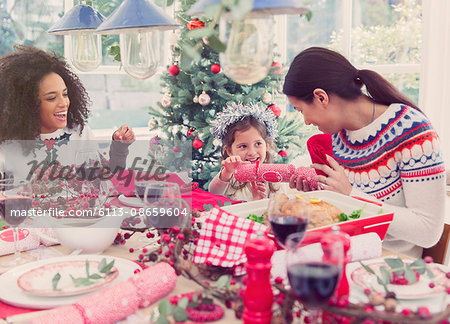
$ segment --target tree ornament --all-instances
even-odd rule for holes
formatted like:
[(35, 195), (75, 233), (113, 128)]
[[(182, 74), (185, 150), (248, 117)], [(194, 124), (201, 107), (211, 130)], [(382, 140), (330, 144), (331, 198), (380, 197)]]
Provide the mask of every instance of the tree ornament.
[(193, 102), (196, 103), (200, 102), (199, 101), (199, 98), (196, 94), (194, 98), (193, 97)]
[(178, 66), (175, 64), (171, 65), (168, 69), (169, 74), (173, 75), (171, 76), (176, 76), (178, 75), (180, 71)]
[(173, 149), (174, 152), (178, 152), (179, 150), (180, 149), (176, 146), (174, 146)]
[(199, 97), (199, 103), (203, 106), (205, 106), (209, 104), (211, 99), (209, 95), (204, 91), (203, 91), (201, 95)]
[(191, 127), (187, 132), (186, 136), (189, 137), (194, 131), (193, 127), (192, 129)]
[(272, 104), (268, 106), (268, 109), (269, 107), (277, 118), (280, 116), (281, 112), (281, 108), (280, 108), (276, 105), (274, 104)]
[(288, 156), (288, 152), (285, 150), (281, 150), (278, 152), (278, 156), (279, 155), (282, 157), (286, 157)]
[(274, 73), (279, 74), (283, 73), (282, 72), (282, 64), (277, 62), (273, 62), (272, 65), (273, 70), (274, 68)]
[(155, 128), (158, 124), (157, 120), (153, 117), (149, 119), (148, 123), (148, 127), (151, 129)]
[(203, 28), (205, 27), (205, 23), (197, 18), (195, 18), (193, 19), (187, 23), (187, 29), (190, 30), (201, 28)]
[(220, 72), (221, 68), (219, 64), (215, 63), (213, 65), (212, 63), (211, 70), (212, 72), (216, 74)]
[(170, 107), (172, 103), (171, 98), (171, 97), (170, 93), (165, 93), (167, 94), (164, 94), (160, 101), (161, 105), (165, 108), (166, 108)]
[(203, 143), (200, 139), (196, 138), (193, 142), (193, 147), (196, 149), (200, 149), (203, 145)]
[(272, 101), (272, 95), (266, 90), (264, 94), (262, 95), (261, 100), (263, 103), (267, 105), (271, 103)]

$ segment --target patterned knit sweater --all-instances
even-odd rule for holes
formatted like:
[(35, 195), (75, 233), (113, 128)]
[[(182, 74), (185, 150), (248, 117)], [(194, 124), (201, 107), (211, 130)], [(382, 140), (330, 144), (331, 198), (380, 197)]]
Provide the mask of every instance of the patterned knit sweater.
[(415, 109), (401, 104), (392, 104), (382, 115), (364, 128), (354, 131), (343, 130), (333, 135), (333, 152), (337, 161), (343, 166), (353, 187), (350, 195), (381, 200), (385, 208), (394, 211), (394, 217), (383, 244), (385, 248), (415, 257), (421, 257), (422, 248), (433, 246), (438, 240), (442, 232), (444, 220), (445, 206), (445, 169), (442, 155), (439, 146), (439, 139), (430, 122), (422, 113)]

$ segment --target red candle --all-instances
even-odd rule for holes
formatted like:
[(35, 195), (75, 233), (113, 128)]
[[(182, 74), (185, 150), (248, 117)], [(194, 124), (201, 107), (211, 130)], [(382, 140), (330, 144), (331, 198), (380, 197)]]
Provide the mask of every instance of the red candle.
[(275, 250), (275, 244), (261, 233), (257, 238), (247, 240), (244, 248), (247, 258), (246, 268), (247, 270), (247, 282), (244, 294), (244, 304), (243, 319), (244, 323), (255, 324), (270, 323), (272, 316), (273, 292), (270, 280), (271, 262), (271, 258)]

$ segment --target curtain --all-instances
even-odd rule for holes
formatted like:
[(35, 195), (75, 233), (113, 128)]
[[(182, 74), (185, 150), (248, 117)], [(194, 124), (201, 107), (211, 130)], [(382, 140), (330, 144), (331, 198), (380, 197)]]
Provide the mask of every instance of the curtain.
[(450, 18), (450, 0), (422, 0), (423, 12), (422, 51), (422, 60), (420, 78), (419, 106), (426, 114), (439, 134), (441, 146), (446, 164), (446, 170), (450, 169)]

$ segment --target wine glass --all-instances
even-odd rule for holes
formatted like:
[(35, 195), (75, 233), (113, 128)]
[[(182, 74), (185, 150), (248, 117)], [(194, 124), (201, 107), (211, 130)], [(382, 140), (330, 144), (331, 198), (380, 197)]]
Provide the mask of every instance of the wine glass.
[(289, 282), (292, 290), (294, 294), (310, 313), (308, 316), (312, 323), (321, 323), (322, 316), (321, 311), (333, 295), (339, 282), (342, 272), (344, 254), (342, 241), (334, 239), (330, 233), (324, 234), (319, 245), (300, 245), (303, 238), (303, 233), (293, 233), (286, 238), (287, 260), (287, 270)]
[(18, 243), (20, 233), (18, 229), (19, 225), (28, 217), (30, 209), (32, 205), (32, 189), (29, 181), (15, 178), (9, 178), (7, 179), (0, 180), (0, 217), (13, 229), (14, 254), (14, 258), (2, 263), (2, 266), (11, 267), (19, 265), (33, 260), (34, 258), (30, 256), (26, 256), (21, 254), (17, 246), (17, 241)]
[(146, 184), (143, 201), (145, 205), (144, 218), (145, 222), (149, 227), (162, 228), (170, 228), (177, 225), (177, 226), (181, 227), (183, 216), (187, 216), (187, 210), (183, 205), (179, 186), (175, 183), (159, 181), (151, 181)]
[(78, 186), (72, 186), (77, 188), (78, 199), (84, 199), (90, 207), (96, 206), (97, 207), (102, 207), (106, 199), (108, 190), (106, 181), (102, 180), (102, 174), (103, 170), (102, 159), (99, 152), (96, 150), (81, 150), (76, 152), (75, 157), (75, 166), (77, 174), (76, 180), (78, 180)]
[(285, 247), (285, 241), (288, 236), (293, 233), (300, 233), (301, 238), (305, 235), (309, 221), (310, 213), (310, 203), (304, 199), (298, 198), (290, 198), (284, 193), (274, 195), (270, 198), (268, 212), (268, 217), (272, 233), (274, 234), (277, 242), (280, 246)]

